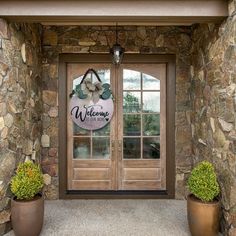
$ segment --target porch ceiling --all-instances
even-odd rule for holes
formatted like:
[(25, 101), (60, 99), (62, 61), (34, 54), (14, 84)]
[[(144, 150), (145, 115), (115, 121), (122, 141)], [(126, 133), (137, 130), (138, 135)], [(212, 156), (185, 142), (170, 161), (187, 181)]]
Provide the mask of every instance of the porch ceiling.
[(45, 25), (75, 25), (86, 24), (97, 25), (101, 24), (106, 25), (112, 25), (117, 23), (121, 25), (190, 25), (194, 23), (211, 22), (219, 21), (228, 16), (228, 2), (225, 0), (189, 0), (191, 1), (183, 0), (167, 0), (135, 0), (137, 1), (129, 0), (126, 1), (122, 0), (102, 0), (60, 1), (51, 0), (47, 1), (30, 0), (32, 1), (13, 1), (1, 1), (0, 16), (15, 21), (39, 22)]

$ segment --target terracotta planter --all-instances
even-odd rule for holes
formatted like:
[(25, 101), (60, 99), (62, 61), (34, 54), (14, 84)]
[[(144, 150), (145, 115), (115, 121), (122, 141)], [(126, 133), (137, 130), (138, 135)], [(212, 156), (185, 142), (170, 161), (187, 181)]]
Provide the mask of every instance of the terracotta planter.
[(193, 236), (216, 236), (218, 235), (219, 227), (220, 209), (220, 205), (219, 201), (214, 201), (210, 203), (205, 203), (201, 201), (192, 195), (189, 195), (187, 199), (187, 210), (188, 220), (190, 231), (192, 235)]
[(11, 202), (11, 218), (12, 222), (13, 230), (16, 236), (38, 236), (40, 233), (43, 225), (44, 211), (44, 201), (43, 197), (41, 195), (37, 196), (32, 200), (18, 200), (12, 199)]

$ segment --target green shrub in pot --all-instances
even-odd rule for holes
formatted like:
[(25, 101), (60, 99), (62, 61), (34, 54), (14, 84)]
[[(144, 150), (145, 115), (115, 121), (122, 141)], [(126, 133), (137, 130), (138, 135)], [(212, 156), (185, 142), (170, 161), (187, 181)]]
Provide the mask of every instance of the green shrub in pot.
[(214, 200), (219, 194), (220, 190), (215, 171), (213, 166), (210, 162), (204, 161), (203, 161), (195, 167), (192, 171), (190, 176), (188, 180), (188, 186), (190, 191), (194, 196), (198, 198), (204, 202), (209, 202)]
[(220, 214), (220, 202), (218, 198), (220, 191), (219, 185), (217, 181), (217, 177), (213, 166), (210, 162), (204, 161), (196, 166), (192, 171), (190, 176), (188, 180), (188, 186), (191, 193), (187, 199), (187, 212), (189, 227), (192, 236), (214, 236), (218, 235)]
[(24, 163), (20, 163), (17, 169), (16, 174), (12, 179), (11, 182), (11, 189), (12, 193), (16, 196), (16, 199), (21, 200), (30, 200), (34, 198), (42, 189), (44, 184), (43, 177), (40, 167), (36, 164), (30, 161), (28, 161)]
[(30, 161), (26, 161), (28, 162), (20, 163), (16, 171), (16, 175), (12, 178), (11, 183), (11, 190), (18, 200), (28, 200), (32, 199), (39, 193), (40, 193), (43, 187), (43, 175), (39, 166), (39, 165), (36, 164)]
[(44, 200), (43, 196), (41, 192), (44, 184), (43, 175), (41, 171), (40, 166), (30, 161), (19, 164), (16, 171), (16, 175), (12, 177), (11, 184), (11, 190), (14, 196), (11, 200), (11, 219), (14, 233), (18, 236), (31, 236), (40, 235), (41, 230), (43, 225), (44, 213)]

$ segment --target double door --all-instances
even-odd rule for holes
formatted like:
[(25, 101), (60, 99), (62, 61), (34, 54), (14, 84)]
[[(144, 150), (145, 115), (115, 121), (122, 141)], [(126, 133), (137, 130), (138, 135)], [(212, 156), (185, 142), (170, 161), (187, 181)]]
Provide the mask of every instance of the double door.
[[(67, 63), (67, 98), (74, 87), (80, 83), (85, 72), (90, 68), (96, 70), (103, 83), (109, 83), (113, 94), (114, 110), (113, 117), (110, 123), (101, 129), (92, 131), (82, 129), (75, 124), (70, 117), (69, 108), (70, 102), (68, 98), (67, 125), (67, 186), (68, 190), (111, 190), (115, 191), (124, 190), (166, 190), (166, 64), (135, 64), (135, 63), (116, 66), (104, 63)], [(94, 81), (97, 79), (92, 77)]]

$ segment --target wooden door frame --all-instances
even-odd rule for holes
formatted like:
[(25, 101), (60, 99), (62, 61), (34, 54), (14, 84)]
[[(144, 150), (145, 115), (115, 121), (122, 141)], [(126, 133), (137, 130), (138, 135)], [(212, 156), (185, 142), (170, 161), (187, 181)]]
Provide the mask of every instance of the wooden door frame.
[(67, 132), (67, 71), (67, 63), (107, 63), (111, 62), (111, 58), (109, 54), (59, 54), (59, 88), (58, 92), (59, 110), (59, 174), (59, 199), (72, 199), (87, 198), (94, 199), (115, 198), (119, 199), (124, 198), (129, 199), (139, 198), (154, 199), (175, 198), (175, 104), (176, 106), (175, 97), (175, 86), (176, 82), (175, 77), (175, 55), (143, 54), (125, 54), (122, 64), (129, 63), (129, 64), (134, 63), (136, 64), (141, 63), (149, 64), (147, 63), (166, 63), (166, 97), (167, 101), (166, 108), (166, 138), (167, 142), (166, 153), (166, 190), (162, 191), (91, 191), (93, 190), (87, 191), (83, 190), (79, 191), (67, 191), (67, 144), (65, 140), (65, 135)]

